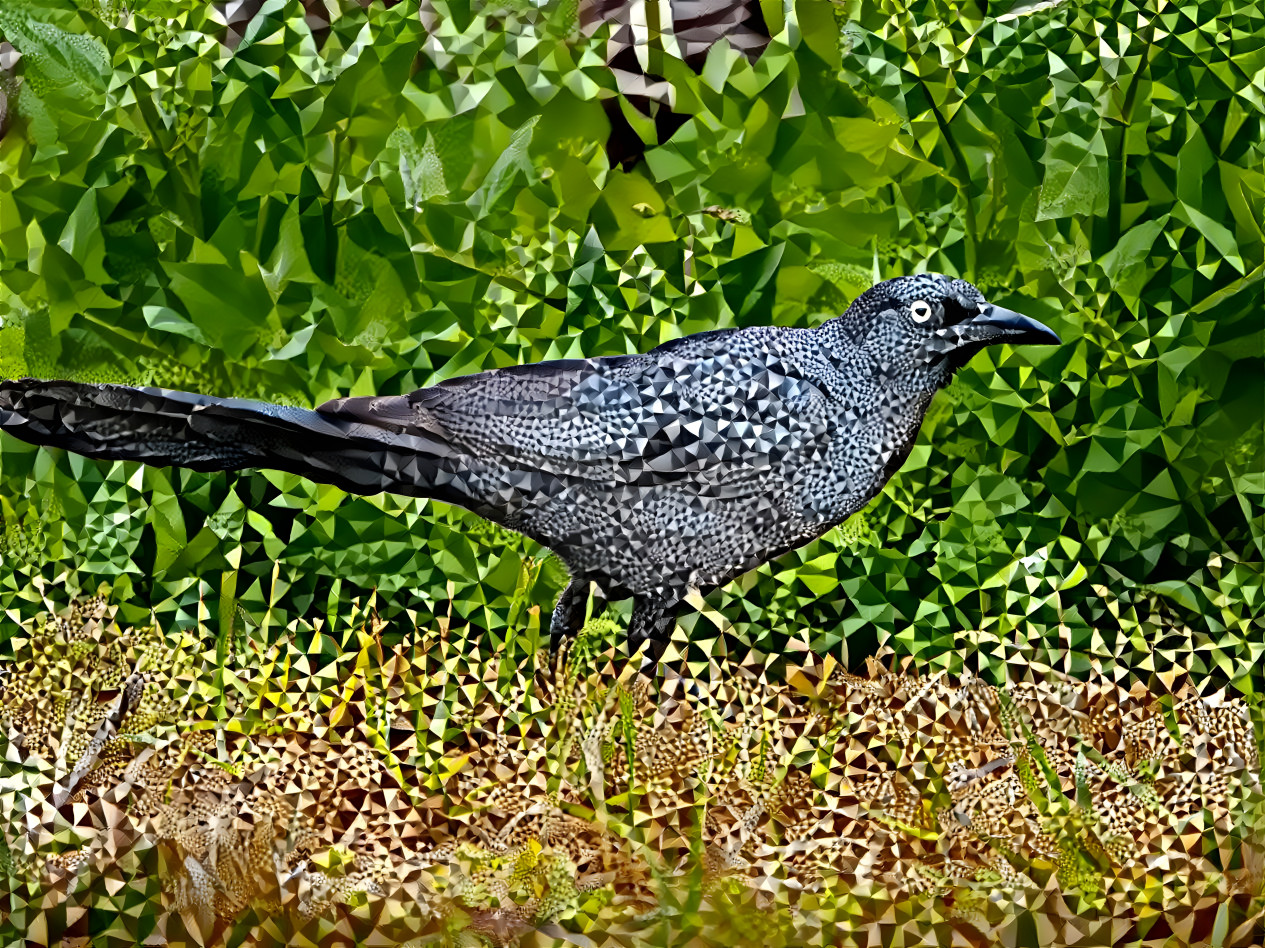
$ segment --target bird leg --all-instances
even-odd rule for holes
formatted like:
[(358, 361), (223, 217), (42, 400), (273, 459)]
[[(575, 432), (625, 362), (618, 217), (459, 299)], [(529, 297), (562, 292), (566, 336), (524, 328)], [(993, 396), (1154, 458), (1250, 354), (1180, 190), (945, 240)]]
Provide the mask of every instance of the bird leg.
[(552, 613), (549, 634), (549, 653), (551, 657), (556, 655), (564, 639), (571, 638), (578, 634), (585, 621), (585, 611), (589, 582), (572, 578), (559, 597)]
[(642, 661), (641, 672), (653, 675), (670, 640), (676, 617), (680, 607), (680, 602), (639, 596), (635, 598), (627, 634), (630, 656), (639, 652), (642, 642), (646, 643), (646, 654)]
[[(556, 655), (564, 639), (571, 638), (579, 633), (586, 621), (586, 607), (589, 597), (590, 581), (586, 579), (572, 578), (561, 594), (556, 604), (551, 617), (549, 651), (551, 657)], [(591, 615), (598, 616), (606, 609), (606, 601), (599, 590), (594, 593)]]
[[(682, 605), (680, 601), (641, 598), (634, 598), (633, 614), (630, 620), (628, 635), (630, 656), (638, 652), (643, 641), (646, 646), (638, 673), (650, 680), (661, 697), (669, 696), (662, 689), (669, 683), (662, 657), (670, 640), (676, 617)], [(678, 701), (690, 699), (696, 702), (702, 701), (702, 693), (696, 681), (687, 674), (684, 678), (677, 678), (673, 695)]]

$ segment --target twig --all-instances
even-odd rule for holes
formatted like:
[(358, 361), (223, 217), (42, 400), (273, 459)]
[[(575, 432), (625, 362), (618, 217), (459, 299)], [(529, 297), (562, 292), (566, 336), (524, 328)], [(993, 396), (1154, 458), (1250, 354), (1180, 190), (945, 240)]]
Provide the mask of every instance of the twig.
[(136, 706), (143, 692), (144, 680), (142, 673), (134, 671), (123, 683), (115, 706), (98, 727), (92, 739), (69, 775), (65, 785), (58, 784), (54, 788), (51, 799), (53, 806), (59, 808), (71, 797), (84, 777), (95, 767), (105, 746), (113, 739), (127, 714)]

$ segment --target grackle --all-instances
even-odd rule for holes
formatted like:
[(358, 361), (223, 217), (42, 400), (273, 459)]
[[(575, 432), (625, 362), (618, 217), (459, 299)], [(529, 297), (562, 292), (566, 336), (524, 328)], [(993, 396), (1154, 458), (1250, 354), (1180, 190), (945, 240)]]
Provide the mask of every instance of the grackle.
[(628, 637), (632, 650), (646, 639), (661, 653), (681, 602), (691, 589), (706, 591), (820, 536), (868, 503), (905, 461), (933, 396), (973, 354), (991, 343), (1058, 343), (1055, 333), (1028, 317), (988, 304), (974, 285), (942, 275), (921, 274), (883, 281), (859, 296), (844, 313), (813, 329), (766, 327), (714, 330), (674, 340), (643, 354), (550, 361), (455, 378), (403, 395), (336, 398), (313, 410), (154, 388), (25, 379), (0, 382), (0, 428), (24, 440), (98, 458), (213, 471), (258, 468), (282, 469), (362, 495), (386, 491), (455, 503), (544, 544), (565, 562), (571, 577), (552, 614), (551, 646), (579, 631), (591, 582), (604, 597), (634, 599)]

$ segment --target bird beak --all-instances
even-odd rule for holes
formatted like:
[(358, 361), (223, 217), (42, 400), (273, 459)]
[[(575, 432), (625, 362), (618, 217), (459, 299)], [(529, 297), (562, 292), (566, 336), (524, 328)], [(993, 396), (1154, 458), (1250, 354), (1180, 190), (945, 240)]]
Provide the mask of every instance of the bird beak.
[(996, 342), (1004, 342), (1012, 344), (1057, 344), (1061, 341), (1055, 333), (1040, 322), (1016, 312), (984, 302), (980, 307), (978, 315), (962, 324), (964, 341), (990, 344)]

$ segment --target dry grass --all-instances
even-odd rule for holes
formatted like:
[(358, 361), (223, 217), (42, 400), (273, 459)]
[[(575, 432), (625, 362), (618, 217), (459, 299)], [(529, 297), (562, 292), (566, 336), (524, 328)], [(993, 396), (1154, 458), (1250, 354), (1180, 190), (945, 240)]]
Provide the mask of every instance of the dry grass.
[(758, 659), (710, 664), (655, 688), (618, 663), (608, 622), (596, 620), (556, 668), (536, 656), (480, 655), (447, 627), (387, 647), (371, 614), (342, 630), (293, 628), (266, 647), (250, 648), (216, 667), (214, 646), (195, 634), (118, 628), (103, 598), (9, 638), (1, 705), (8, 739), (1, 787), (9, 894), (3, 920), (29, 944), (589, 944), (832, 944), (1255, 945), (1261, 937), (1262, 815), (1257, 737), (1244, 702), (1176, 674), (1162, 692), (1094, 676), (1079, 682), (1036, 667), (1004, 688), (870, 663), (859, 677), (804, 651), (773, 681)]

